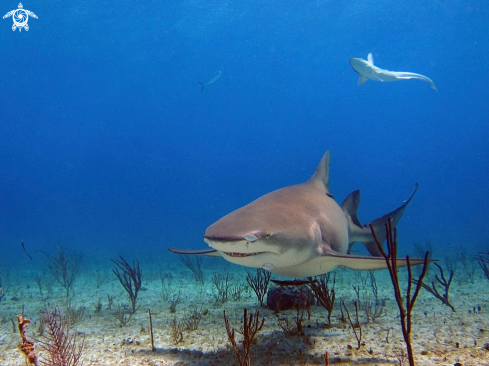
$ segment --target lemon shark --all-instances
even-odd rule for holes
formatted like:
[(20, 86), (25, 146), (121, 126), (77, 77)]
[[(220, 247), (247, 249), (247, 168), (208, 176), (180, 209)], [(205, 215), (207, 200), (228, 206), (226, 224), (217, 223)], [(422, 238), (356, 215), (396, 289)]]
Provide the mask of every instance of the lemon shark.
[(415, 73), (390, 71), (378, 68), (374, 64), (373, 57), (370, 52), (366, 60), (359, 58), (350, 58), (350, 64), (355, 71), (360, 75), (358, 82), (359, 85), (363, 85), (368, 79), (383, 82), (387, 82), (410, 79), (419, 79), (428, 82), (431, 86), (431, 88), (438, 92), (436, 87), (432, 80), (425, 76)]
[[(206, 229), (203, 240), (212, 248), (201, 250), (183, 250), (169, 247), (170, 252), (181, 254), (220, 256), (230, 262), (247, 267), (262, 268), (276, 274), (289, 277), (302, 277), (318, 275), (329, 272), (339, 266), (347, 267), (358, 270), (371, 270), (387, 268), (371, 232), (371, 224), (380, 242), (386, 239), (385, 225), (391, 218), (393, 227), (397, 224), (407, 206), (416, 192), (417, 185), (408, 199), (397, 209), (362, 226), (357, 217), (360, 195), (358, 190), (351, 193), (344, 201), (341, 206), (337, 204), (329, 189), (329, 168), (330, 154), (328, 150), (321, 160), (313, 176), (307, 182), (279, 189), (267, 194), (221, 218)], [(362, 242), (372, 256), (351, 255), (350, 251), (353, 244), (358, 241)], [(397, 266), (407, 266), (406, 258), (397, 258)], [(411, 264), (421, 264), (425, 259), (410, 259)]]

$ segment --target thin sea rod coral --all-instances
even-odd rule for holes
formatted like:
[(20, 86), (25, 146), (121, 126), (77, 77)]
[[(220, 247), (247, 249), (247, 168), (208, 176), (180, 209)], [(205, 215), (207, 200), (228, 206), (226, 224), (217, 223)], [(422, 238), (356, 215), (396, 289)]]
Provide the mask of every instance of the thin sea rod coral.
[(264, 298), (267, 293), (268, 286), (271, 276), (271, 272), (265, 270), (257, 267), (256, 272), (256, 277), (247, 271), (247, 275), (246, 279), (251, 288), (253, 289), (257, 297), (260, 302), (260, 306), (263, 308)]
[(201, 284), (202, 286), (204, 283), (204, 273), (202, 269), (202, 257), (198, 256), (194, 258), (196, 260), (192, 260), (192, 257), (188, 256), (184, 256), (180, 255), (179, 259), (186, 267), (190, 269), (194, 276), (195, 280)]
[(397, 231), (392, 224), (392, 219), (389, 219), (385, 225), (386, 231), (388, 254), (384, 251), (382, 244), (379, 240), (372, 225), (370, 225), (372, 234), (379, 249), (386, 262), (394, 289), (395, 297), (399, 308), (401, 325), (403, 335), (405, 342), (410, 366), (415, 366), (413, 351), (411, 343), (411, 317), (415, 302), (423, 283), (423, 279), (427, 272), (429, 257), (429, 252), (426, 252), (422, 271), (417, 281), (415, 290), (413, 296), (411, 296), (412, 274), (410, 260), (409, 256), (406, 256), (408, 275), (408, 285), (405, 299), (406, 303), (406, 307), (404, 307), (399, 281), (397, 263)]
[(128, 294), (132, 305), (132, 313), (134, 314), (136, 311), (136, 304), (138, 293), (141, 287), (142, 279), (142, 272), (139, 265), (139, 261), (133, 261), (133, 266), (131, 267), (125, 259), (121, 255), (119, 260), (110, 259), (115, 264), (120, 268), (113, 269), (114, 274), (117, 276), (120, 282)]
[(487, 251), (482, 251), (476, 254), (474, 257), (478, 262), (480, 266), (484, 273), (485, 277), (489, 280), (489, 250), (485, 250)]
[[(229, 341), (234, 348), (239, 366), (251, 366), (250, 355), (250, 348), (257, 333), (262, 329), (265, 319), (263, 318), (260, 324), (259, 319), (259, 310), (257, 310), (256, 314), (250, 314), (248, 319), (247, 312), (247, 308), (244, 309), (243, 328), (239, 331), (230, 327), (228, 318), (227, 318), (225, 310), (223, 310), (223, 315), (228, 336)], [(235, 332), (240, 333), (243, 337), (242, 343), (243, 345), (243, 352), (241, 353), (237, 344), (235, 336)]]
[(73, 287), (74, 282), (79, 272), (82, 258), (82, 253), (73, 251), (65, 245), (58, 243), (56, 249), (56, 255), (52, 255), (42, 251), (41, 252), (45, 256), (44, 260), (48, 268), (56, 280), (66, 291), (66, 297), (69, 298)]
[[(425, 284), (422, 284), (422, 287), (425, 289), (438, 299), (444, 304), (451, 308), (454, 313), (456, 308), (449, 302), (449, 288), (453, 278), (454, 272), (453, 270), (450, 271), (450, 275), (448, 281), (445, 279), (442, 267), (436, 263), (433, 265), (437, 266), (440, 272), (440, 277), (437, 275), (435, 275), (436, 280), (444, 287), (444, 294), (439, 293), (436, 286), (434, 280), (431, 287)], [(412, 282), (417, 285), (418, 281), (413, 279)]]
[(318, 304), (322, 306), (327, 310), (328, 314), (328, 326), (331, 326), (331, 315), (333, 311), (334, 307), (335, 299), (335, 291), (334, 289), (336, 281), (336, 273), (333, 278), (333, 283), (330, 287), (329, 282), (331, 273), (327, 273), (315, 278), (310, 277), (306, 278), (311, 281), (308, 285), (312, 291), (316, 299)]

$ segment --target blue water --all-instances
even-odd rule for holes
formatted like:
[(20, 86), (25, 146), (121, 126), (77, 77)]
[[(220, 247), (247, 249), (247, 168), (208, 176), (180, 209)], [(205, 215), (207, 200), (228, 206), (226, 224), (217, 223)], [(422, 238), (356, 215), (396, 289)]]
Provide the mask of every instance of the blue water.
[[(330, 189), (340, 203), (354, 189), (362, 189), (359, 217), (363, 224), (399, 206), (418, 182), (420, 187), (399, 225), (402, 252), (407, 252), (414, 241), (430, 240), (439, 253), (458, 244), (476, 250), (487, 246), (489, 129), (487, 81), (489, 77), (489, 2), (481, 0), (391, 1), (195, 1), (101, 1), (67, 2), (25, 1), (23, 7), (35, 13), (39, 19), (29, 18), (29, 31), (12, 31), (12, 17), (0, 21), (0, 260), (18, 259), (28, 261), (20, 245), (21, 239), (34, 257), (41, 250), (51, 251), (58, 240), (92, 255), (115, 257), (119, 252), (130, 257), (148, 256), (169, 257), (166, 247), (206, 248), (202, 238), (206, 227), (225, 214), (274, 189), (308, 180), (325, 151), (331, 149)], [(371, 81), (360, 87), (348, 61), (352, 57), (366, 58), (369, 51), (380, 68), (421, 73), (435, 81), (439, 94), (419, 79), (385, 84)], [(216, 71), (222, 71), (222, 77), (201, 92), (199, 81), (204, 82)], [(2, 15), (18, 7), (14, 1), (1, 3)]]

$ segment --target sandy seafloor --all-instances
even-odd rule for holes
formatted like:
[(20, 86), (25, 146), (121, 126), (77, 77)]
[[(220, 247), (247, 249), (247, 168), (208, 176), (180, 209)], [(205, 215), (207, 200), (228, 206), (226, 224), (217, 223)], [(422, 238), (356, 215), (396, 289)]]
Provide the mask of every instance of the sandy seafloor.
[[(388, 298), (383, 316), (366, 324), (365, 316), (360, 312), (364, 345), (360, 350), (356, 349), (357, 342), (351, 328), (339, 321), (339, 302), (335, 305), (331, 329), (325, 328), (327, 311), (319, 306), (311, 306), (311, 319), (304, 318), (304, 336), (287, 336), (280, 327), (274, 311), (259, 307), (259, 302), (251, 290), (244, 293), (241, 300), (219, 304), (214, 301), (215, 288), (212, 282), (213, 272), (219, 271), (233, 275), (233, 283), (246, 282), (246, 274), (242, 267), (227, 264), (222, 266), (213, 262), (208, 266), (204, 263), (205, 280), (203, 287), (198, 284), (189, 270), (176, 260), (171, 264), (152, 269), (146, 269), (143, 263), (143, 287), (138, 300), (139, 309), (126, 326), (121, 326), (107, 305), (107, 295), (114, 296), (114, 302), (129, 304), (128, 298), (110, 268), (82, 271), (75, 285), (76, 294), (73, 300), (74, 307), (85, 306), (85, 319), (73, 326), (80, 340), (84, 335), (83, 365), (237, 365), (235, 354), (228, 341), (223, 319), (223, 308), (229, 316), (231, 324), (238, 327), (245, 307), (252, 311), (260, 308), (260, 317), (265, 317), (265, 324), (251, 349), (251, 364), (256, 365), (325, 365), (322, 353), (328, 352), (331, 364), (399, 365), (398, 355), (405, 349), (391, 283), (387, 271), (375, 271), (380, 298)], [(450, 292), (450, 297), (456, 312), (445, 306), (423, 289), (414, 309), (412, 333), (415, 356), (418, 365), (489, 365), (489, 351), (483, 347), (489, 343), (489, 282), (478, 268), (472, 285), (458, 266)], [(20, 339), (18, 333), (13, 332), (11, 320), (24, 309), (25, 316), (33, 321), (27, 332), (29, 338), (38, 344), (37, 353), (42, 357), (36, 329), (39, 321), (39, 311), (44, 307), (35, 278), (36, 271), (3, 270), (4, 276), (8, 272), (9, 292), (0, 304), (0, 366), (25, 365), (24, 359), (17, 349)], [(197, 330), (183, 332), (183, 342), (176, 344), (171, 340), (170, 324), (174, 317), (181, 320), (188, 312), (192, 303), (208, 310), (208, 314), (203, 316)], [(338, 302), (340, 297), (349, 305), (356, 296), (351, 284), (359, 284), (360, 276), (351, 270), (337, 269), (336, 293)], [(180, 292), (182, 301), (174, 314), (169, 313), (169, 304), (162, 299), (160, 274), (169, 272), (173, 275), (171, 289)], [(42, 273), (44, 296), (62, 302), (64, 290), (51, 279), (49, 273), (45, 269)], [(156, 351), (152, 353), (149, 333), (148, 308), (152, 310)], [(278, 316), (293, 319), (296, 310), (282, 311)], [(94, 311), (99, 298), (103, 306), (98, 314)], [(401, 270), (401, 278), (406, 278), (406, 270)], [(405, 358), (403, 365), (409, 364)]]

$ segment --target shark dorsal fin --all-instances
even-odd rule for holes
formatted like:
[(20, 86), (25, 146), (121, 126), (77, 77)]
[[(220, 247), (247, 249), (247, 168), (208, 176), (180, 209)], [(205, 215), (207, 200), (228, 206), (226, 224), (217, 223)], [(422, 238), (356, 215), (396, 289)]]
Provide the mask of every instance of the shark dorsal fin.
[(370, 63), (373, 67), (374, 63), (373, 57), (372, 53), (369, 53), (367, 58), (369, 65)]
[(324, 189), (326, 194), (330, 195), (329, 186), (329, 173), (330, 153), (329, 149), (324, 155), (321, 160), (314, 174), (311, 178), (309, 182), (315, 183), (315, 185)]
[(346, 197), (341, 206), (342, 210), (352, 223), (356, 225), (360, 228), (362, 228), (362, 226), (357, 216), (357, 212), (360, 200), (360, 191), (356, 190)]

